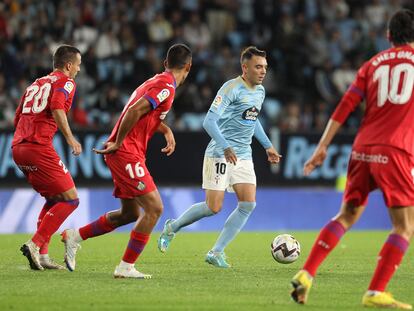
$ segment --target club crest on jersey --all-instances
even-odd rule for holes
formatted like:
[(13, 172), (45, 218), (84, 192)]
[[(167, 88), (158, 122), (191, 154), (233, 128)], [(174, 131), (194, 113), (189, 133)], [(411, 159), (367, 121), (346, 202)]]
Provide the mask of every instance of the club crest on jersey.
[(72, 82), (68, 81), (67, 81), (64, 86), (64, 89), (69, 93), (71, 93), (74, 87), (74, 84)]
[(170, 91), (168, 89), (164, 89), (160, 91), (157, 95), (157, 97), (160, 103), (164, 101), (170, 94)]
[(253, 106), (243, 112), (242, 117), (242, 119), (248, 121), (252, 121), (250, 122), (256, 121), (259, 113), (259, 110), (255, 107)]
[(222, 102), (222, 96), (218, 95), (217, 95), (213, 101), (212, 105), (217, 108)]
[(143, 191), (146, 187), (145, 183), (141, 181), (140, 180), (137, 186), (137, 189), (141, 191)]

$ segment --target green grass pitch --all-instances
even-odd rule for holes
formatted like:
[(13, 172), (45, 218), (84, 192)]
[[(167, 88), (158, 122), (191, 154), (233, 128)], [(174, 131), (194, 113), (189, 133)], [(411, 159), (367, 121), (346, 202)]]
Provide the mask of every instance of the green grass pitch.
[[(179, 233), (167, 254), (158, 253), (156, 243), (159, 233), (154, 233), (137, 266), (140, 271), (154, 275), (152, 280), (113, 279), (112, 274), (122, 255), (128, 239), (128, 234), (115, 233), (85, 241), (77, 256), (77, 268), (75, 272), (61, 271), (30, 271), (26, 259), (20, 254), (19, 246), (28, 239), (28, 235), (0, 235), (0, 310), (71, 310), (250, 310), (364, 310), (360, 303), (362, 295), (366, 289), (374, 268), (377, 255), (388, 232), (349, 232), (320, 269), (306, 306), (298, 306), (289, 299), (289, 280), (302, 265), (316, 236), (317, 232), (292, 232), (301, 243), (302, 255), (298, 261), (289, 265), (282, 265), (275, 262), (270, 253), (270, 242), (277, 233), (263, 232), (242, 232), (227, 249), (226, 253), (233, 268), (224, 270), (215, 268), (204, 262), (204, 256), (216, 239), (217, 233)], [(413, 250), (410, 249), (388, 288), (401, 301), (414, 303), (414, 269)], [(63, 245), (55, 235), (50, 248), (50, 255), (60, 261), (63, 256)]]

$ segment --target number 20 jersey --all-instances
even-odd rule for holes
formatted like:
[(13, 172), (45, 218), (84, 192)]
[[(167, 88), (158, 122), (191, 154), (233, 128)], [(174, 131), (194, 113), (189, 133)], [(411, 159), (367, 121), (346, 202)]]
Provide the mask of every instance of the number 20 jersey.
[(414, 156), (414, 49), (408, 45), (390, 48), (374, 56), (360, 68), (354, 81), (345, 94), (332, 116), (334, 120), (343, 123), (351, 111), (365, 98), (366, 107), (363, 119), (359, 130), (354, 142), (354, 146), (384, 145), (399, 148)]
[(74, 80), (68, 77), (59, 71), (54, 71), (48, 75), (37, 79), (27, 88), (16, 111), (14, 123), (16, 129), (12, 143), (12, 146), (25, 142), (43, 145), (52, 145), (53, 137), (57, 130), (57, 125), (52, 114), (52, 110), (61, 109), (67, 113), (71, 109), (72, 102), (76, 87)]

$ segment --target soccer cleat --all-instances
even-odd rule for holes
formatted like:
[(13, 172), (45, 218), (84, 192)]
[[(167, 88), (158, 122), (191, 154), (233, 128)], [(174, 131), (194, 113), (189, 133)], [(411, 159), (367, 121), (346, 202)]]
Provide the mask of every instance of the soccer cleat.
[(20, 249), (23, 255), (28, 259), (29, 263), (31, 269), (36, 270), (44, 270), (40, 262), (40, 258), (39, 249), (40, 249), (33, 241), (29, 240), (29, 241), (22, 245)]
[(293, 289), (291, 293), (291, 296), (294, 301), (299, 304), (305, 304), (307, 301), (308, 295), (312, 285), (313, 277), (305, 270), (300, 270), (293, 278), (291, 281), (291, 286), (292, 284)]
[(207, 254), (205, 260), (208, 263), (216, 267), (221, 268), (229, 268), (232, 266), (226, 262), (226, 257), (224, 253), (225, 252), (213, 252), (211, 249)]
[(62, 237), (61, 241), (64, 242), (65, 246), (65, 252), (64, 261), (69, 271), (73, 271), (75, 270), (76, 262), (76, 255), (77, 251), (81, 248), (80, 244), (76, 242), (75, 238), (75, 234), (76, 234), (74, 229), (68, 229), (63, 231), (61, 235)]
[(391, 294), (392, 293), (384, 292), (373, 292), (367, 291), (364, 295), (362, 301), (363, 306), (367, 307), (386, 308), (400, 309), (407, 310), (412, 310), (412, 305), (408, 304), (395, 300)]
[(113, 276), (115, 277), (113, 278), (127, 278), (146, 279), (150, 279), (153, 277), (152, 276), (148, 274), (144, 274), (136, 270), (133, 264), (129, 265), (124, 265), (121, 263), (120, 265), (116, 266)]
[(170, 230), (169, 229), (170, 223), (175, 220), (172, 219), (169, 219), (165, 222), (163, 230), (158, 240), (158, 249), (163, 253), (165, 253), (168, 249), (170, 245), (171, 242), (175, 236), (175, 233)]
[(40, 255), (40, 263), (44, 269), (57, 270), (66, 270), (66, 268), (56, 262), (48, 256), (46, 255)]

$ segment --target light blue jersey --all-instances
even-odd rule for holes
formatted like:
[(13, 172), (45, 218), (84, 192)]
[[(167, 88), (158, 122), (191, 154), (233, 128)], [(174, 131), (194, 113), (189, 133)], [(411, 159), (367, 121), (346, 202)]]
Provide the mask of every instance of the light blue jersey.
[[(251, 144), (255, 129), (256, 122), (265, 97), (265, 90), (262, 85), (258, 85), (251, 89), (244, 81), (241, 76), (225, 82), (218, 92), (209, 110), (220, 116), (217, 124), (223, 136), (233, 149), (239, 159), (252, 159), (252, 155)], [(212, 139), (208, 145), (205, 153), (205, 157), (224, 158), (224, 150)]]

